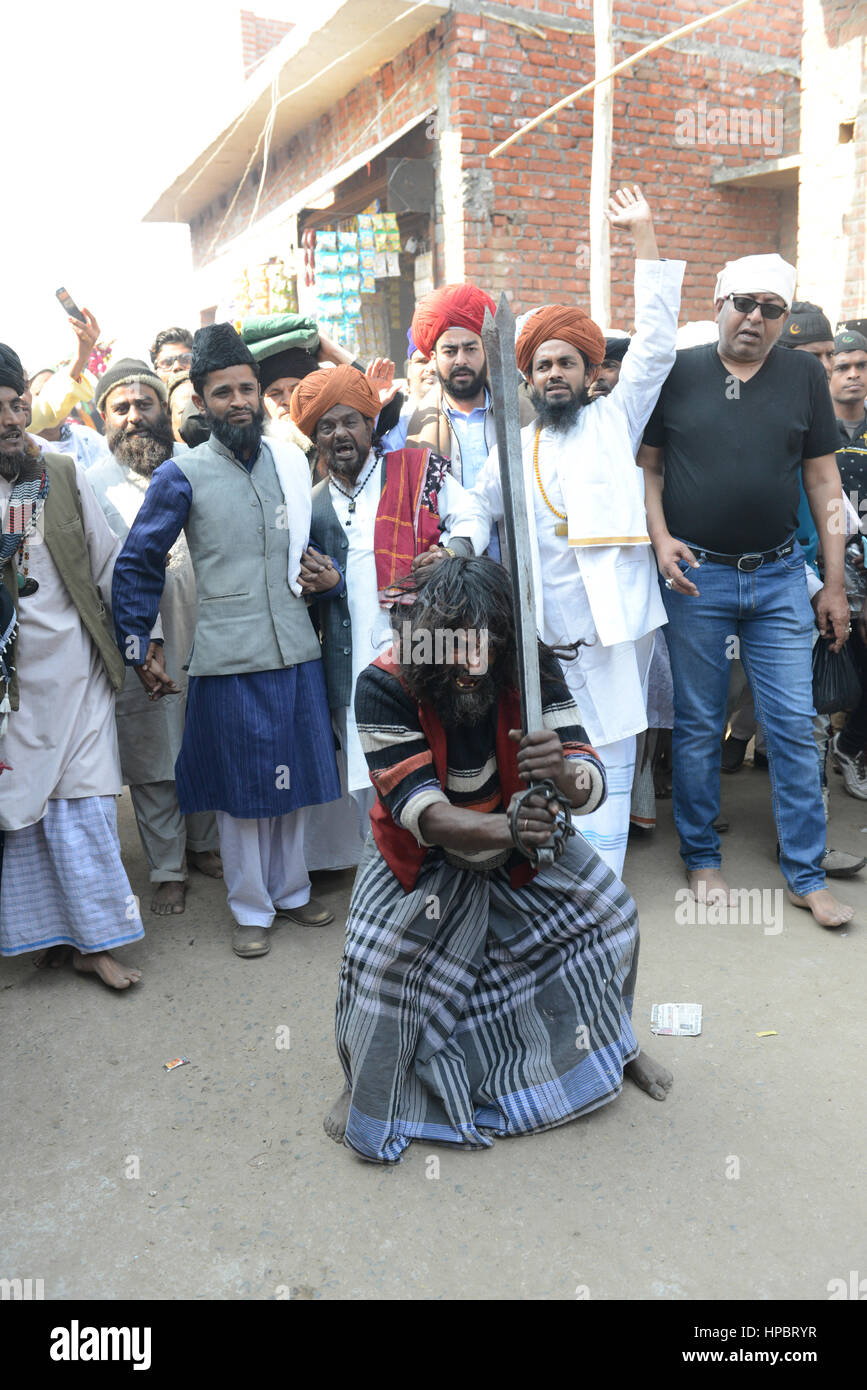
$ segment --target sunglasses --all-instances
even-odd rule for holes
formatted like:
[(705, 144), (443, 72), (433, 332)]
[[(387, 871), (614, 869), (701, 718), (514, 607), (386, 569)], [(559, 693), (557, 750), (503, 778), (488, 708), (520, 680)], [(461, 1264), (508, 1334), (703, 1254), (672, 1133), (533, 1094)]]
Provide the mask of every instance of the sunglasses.
[(736, 311), (742, 314), (751, 314), (758, 306), (764, 319), (776, 320), (788, 312), (787, 308), (773, 303), (763, 303), (750, 296), (733, 294), (728, 294), (725, 298), (731, 300)]
[(161, 356), (158, 361), (158, 365), (162, 370), (166, 370), (172, 367), (177, 366), (181, 368), (188, 368), (191, 364), (192, 357), (191, 350), (183, 353), (170, 356)]

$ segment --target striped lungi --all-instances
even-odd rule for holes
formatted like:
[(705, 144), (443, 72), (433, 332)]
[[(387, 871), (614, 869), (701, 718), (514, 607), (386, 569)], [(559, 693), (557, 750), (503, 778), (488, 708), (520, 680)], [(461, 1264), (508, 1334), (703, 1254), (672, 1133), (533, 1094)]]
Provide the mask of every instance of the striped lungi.
[(405, 893), (370, 837), (360, 866), (350, 904), (337, 1007), (337, 1047), (352, 1096), (345, 1143), (369, 1159), (395, 1163), (413, 1138), (487, 1148), (493, 1135), (524, 1134), (556, 1126), (607, 1103), (620, 1093), (624, 1066), (640, 1051), (630, 1022), (638, 955), (637, 913), (627, 891), (581, 837), (571, 840), (564, 856), (521, 889), (514, 889), (504, 868), (484, 874), (453, 867), (436, 850), (428, 857), (413, 891)]
[(121, 860), (117, 829), (116, 799), (111, 795), (49, 800), (43, 818), (30, 826), (6, 832), (0, 890), (0, 954), (10, 956), (62, 944), (74, 946), (84, 953), (109, 950), (139, 939), (144, 935), (139, 908)]

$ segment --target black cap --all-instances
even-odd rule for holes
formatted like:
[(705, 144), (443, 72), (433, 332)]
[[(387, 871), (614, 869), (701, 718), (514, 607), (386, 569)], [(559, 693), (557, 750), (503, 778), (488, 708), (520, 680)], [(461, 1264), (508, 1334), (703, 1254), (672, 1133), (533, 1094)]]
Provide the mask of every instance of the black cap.
[(205, 379), (209, 373), (238, 365), (250, 365), (258, 379), (259, 372), (256, 361), (249, 348), (230, 323), (224, 322), (205, 326), (197, 330), (193, 338), (190, 375), (197, 393), (200, 394)]

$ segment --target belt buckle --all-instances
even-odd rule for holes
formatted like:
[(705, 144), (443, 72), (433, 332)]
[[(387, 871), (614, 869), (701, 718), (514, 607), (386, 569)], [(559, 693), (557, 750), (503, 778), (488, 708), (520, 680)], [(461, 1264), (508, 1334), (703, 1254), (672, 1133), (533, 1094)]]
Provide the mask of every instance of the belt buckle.
[(737, 570), (744, 572), (753, 572), (762, 566), (764, 562), (764, 557), (762, 553), (756, 552), (752, 552), (741, 556), (737, 562)]

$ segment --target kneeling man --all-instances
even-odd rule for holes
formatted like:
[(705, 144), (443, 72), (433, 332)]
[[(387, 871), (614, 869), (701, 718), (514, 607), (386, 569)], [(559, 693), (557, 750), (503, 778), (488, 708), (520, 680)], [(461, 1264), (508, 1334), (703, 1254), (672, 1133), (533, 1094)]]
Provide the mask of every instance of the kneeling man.
[[(579, 834), (552, 866), (536, 871), (512, 840), (508, 810), (523, 784), (550, 778), (579, 814), (590, 814), (606, 797), (605, 770), (587, 740), (553, 648), (540, 644), (543, 727), (521, 737), (514, 619), (509, 575), (490, 559), (445, 558), (426, 578), (405, 581), (415, 601), (402, 611), (401, 644), (360, 673), (355, 700), (357, 726), (377, 796), (372, 828), (351, 899), (337, 1005), (337, 1043), (347, 1087), (325, 1120), (326, 1133), (371, 1161), (396, 1162), (413, 1138), (487, 1148), (495, 1137), (527, 1133), (560, 1125), (617, 1097), (625, 1071), (656, 1099), (665, 1100), (672, 1076), (642, 1056), (630, 1022), (639, 944), (636, 908), (626, 889)], [(530, 852), (548, 842), (560, 804), (539, 793), (520, 812), (519, 838)]]

